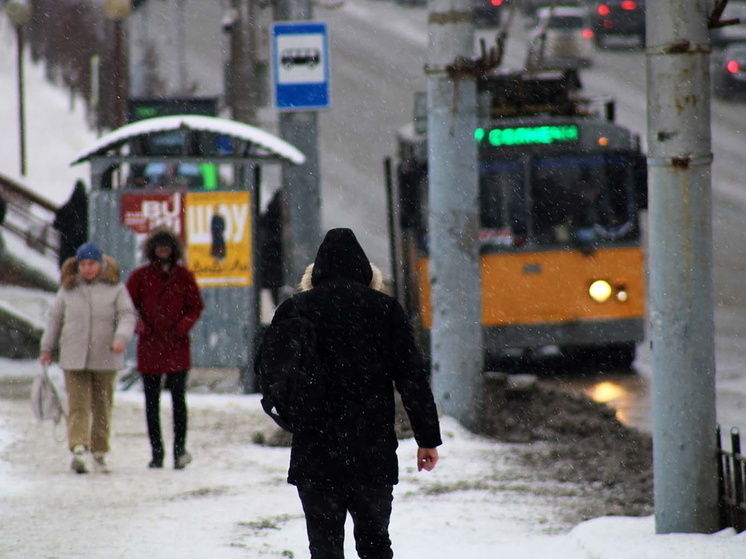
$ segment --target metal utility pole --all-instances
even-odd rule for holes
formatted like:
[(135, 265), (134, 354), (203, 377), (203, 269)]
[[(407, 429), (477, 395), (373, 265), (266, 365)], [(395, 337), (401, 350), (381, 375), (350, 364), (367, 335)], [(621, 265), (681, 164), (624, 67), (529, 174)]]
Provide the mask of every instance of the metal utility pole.
[(27, 0), (10, 0), (5, 7), (6, 14), (15, 27), (17, 40), (17, 75), (19, 139), (19, 169), (21, 176), (26, 176), (26, 145), (25, 122), (25, 102), (24, 79), (24, 28), (30, 21), (32, 14), (32, 6)]
[(116, 128), (123, 126), (127, 121), (127, 102), (129, 89), (128, 84), (128, 44), (126, 38), (125, 20), (130, 16), (132, 9), (132, 0), (105, 0), (104, 7), (104, 13), (106, 18), (111, 21), (111, 26), (113, 38), (112, 67), (112, 105), (113, 117), (109, 124)]
[(176, 34), (177, 32), (176, 44), (178, 67), (178, 81), (179, 93), (183, 95), (187, 93), (188, 83), (188, 74), (186, 62), (186, 35), (185, 12), (185, 0), (177, 0), (174, 4), (174, 19), (176, 22)]
[(114, 63), (113, 67), (114, 81), (114, 126), (118, 128), (127, 123), (127, 100), (128, 96), (127, 73), (127, 57), (124, 21), (121, 19), (117, 19), (112, 22), (114, 37)]
[[(317, 249), (322, 239), (321, 220), (320, 171), (319, 165), (317, 113), (313, 111), (282, 111), (279, 115), (279, 136), (296, 147), (306, 156), (306, 163), (301, 166), (284, 165), (282, 169), (282, 180), (288, 213), (289, 235), (284, 236), (289, 240), (289, 246), (283, 246), (285, 285), (293, 286), (298, 283), (306, 266), (313, 261)], [(279, 21), (292, 21), (313, 20), (311, 0), (278, 0), (275, 4), (274, 20)]]
[(16, 25), (17, 41), (17, 72), (18, 94), (18, 112), (19, 134), (19, 168), (21, 176), (26, 177), (26, 161), (25, 108), (24, 73), (24, 32), (23, 25)]
[(138, 3), (136, 10), (133, 2), (133, 11), (129, 21), (129, 40), (128, 49), (130, 53), (128, 64), (129, 81), (128, 88), (129, 98), (141, 98), (146, 96), (148, 92), (148, 69), (147, 48), (149, 31), (148, 18), (149, 5), (145, 3)]
[(657, 0), (647, 4), (647, 48), (650, 287), (650, 335), (652, 348), (653, 394), (654, 486), (656, 533), (711, 533), (718, 529), (712, 252), (711, 154), (708, 14), (701, 0)]
[(429, 40), (427, 65), (428, 123), (428, 141), (430, 276), (433, 314), (431, 334), (432, 380), (434, 395), (443, 412), (455, 418), (470, 429), (477, 426), (479, 402), (481, 398), (483, 356), (478, 230), (479, 226), (478, 197), (477, 144), (473, 136), (477, 125), (476, 79), (468, 73), (459, 74), (457, 61), (472, 58), (474, 46), (474, 30), (471, 0), (431, 0), (429, 4), (428, 25)]
[(256, 124), (257, 105), (256, 60), (256, 50), (255, 37), (258, 30), (255, 26), (256, 21), (253, 15), (253, 5), (256, 0), (232, 0), (233, 20), (230, 35), (231, 64), (230, 69), (230, 104), (232, 111), (232, 119), (249, 124)]

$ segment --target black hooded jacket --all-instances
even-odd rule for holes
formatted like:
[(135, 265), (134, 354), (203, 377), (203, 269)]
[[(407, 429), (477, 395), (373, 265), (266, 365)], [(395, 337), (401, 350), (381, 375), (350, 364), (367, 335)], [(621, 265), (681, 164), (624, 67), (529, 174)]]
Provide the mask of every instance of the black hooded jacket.
[(58, 254), (58, 261), (60, 268), (68, 258), (75, 256), (78, 247), (88, 240), (88, 196), (83, 181), (77, 181), (69, 200), (57, 210), (52, 226), (60, 232), (60, 242)]
[(348, 229), (333, 229), (328, 232), (318, 251), (310, 276), (311, 289), (286, 300), (277, 310), (272, 322), (296, 315), (302, 297), (317, 331), (319, 355), (325, 366), (330, 414), (329, 427), (322, 432), (294, 434), (288, 481), (299, 486), (328, 486), (348, 482), (366, 484), (394, 484), (398, 482), (397, 441), (394, 428), (395, 414), (394, 385), (400, 393), (419, 447), (433, 448), (441, 444), (438, 418), (425, 364), (415, 345), (411, 327), (403, 309), (395, 299), (370, 287), (375, 272), (352, 231)]

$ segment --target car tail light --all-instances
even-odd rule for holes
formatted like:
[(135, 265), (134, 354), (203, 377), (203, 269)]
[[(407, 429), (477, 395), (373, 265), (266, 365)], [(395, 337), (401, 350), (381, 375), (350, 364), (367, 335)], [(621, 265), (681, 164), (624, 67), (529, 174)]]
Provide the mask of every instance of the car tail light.
[(729, 73), (739, 73), (741, 69), (739, 63), (735, 60), (731, 60), (726, 63), (726, 68)]
[(593, 37), (593, 31), (588, 28), (584, 28), (581, 34), (584, 39), (592, 39)]
[(609, 6), (604, 4), (600, 4), (597, 9), (597, 13), (601, 16), (607, 16), (610, 14), (610, 10)]
[(502, 5), (504, 0), (491, 0), (491, 5), (495, 7), (498, 7)]
[(633, 0), (624, 0), (621, 4), (622, 9), (627, 10), (634, 10), (638, 7), (637, 6), (636, 2)]

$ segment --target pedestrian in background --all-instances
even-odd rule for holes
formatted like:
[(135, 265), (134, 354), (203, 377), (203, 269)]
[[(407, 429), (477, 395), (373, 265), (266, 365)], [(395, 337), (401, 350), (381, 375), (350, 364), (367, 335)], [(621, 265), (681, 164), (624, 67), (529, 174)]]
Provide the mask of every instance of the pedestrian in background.
[(53, 227), (59, 231), (58, 263), (61, 269), (67, 258), (74, 257), (78, 248), (88, 240), (88, 198), (84, 183), (79, 180), (75, 185), (69, 200), (56, 211)]
[(93, 454), (93, 470), (104, 473), (111, 472), (105, 458), (110, 449), (109, 441), (114, 388), (117, 370), (124, 367), (124, 352), (133, 335), (135, 324), (134, 308), (125, 286), (121, 283), (118, 266), (114, 259), (104, 254), (101, 248), (93, 243), (85, 243), (78, 248), (75, 256), (64, 262), (61, 272), (61, 287), (54, 300), (41, 341), (40, 361), (45, 367), (51, 363), (54, 350), (59, 348), (59, 363), (64, 372), (68, 404), (68, 443), (73, 456), (71, 467), (78, 474), (89, 472), (86, 456), (89, 451)]
[(151, 230), (143, 245), (143, 255), (148, 263), (134, 270), (127, 281), (126, 285), (139, 316), (136, 332), (138, 336), (137, 353), (137, 367), (142, 377), (145, 395), (146, 418), (152, 457), (149, 468), (163, 468), (164, 450), (160, 422), (160, 394), (165, 376), (165, 387), (171, 391), (174, 435), (173, 446), (174, 468), (184, 469), (193, 460), (186, 448), (188, 417), (186, 398), (188, 372), (191, 367), (190, 331), (199, 318), (203, 309), (203, 299), (192, 272), (179, 262), (183, 259), (183, 248), (177, 235), (165, 226)]
[(284, 284), (283, 271), (283, 240), (284, 204), (283, 189), (278, 189), (274, 194), (265, 211), (260, 217), (258, 230), (260, 247), (259, 256), (259, 281), (261, 288), (269, 290), (275, 306), (279, 304), (280, 291)]
[(395, 299), (381, 292), (382, 278), (380, 271), (372, 265), (350, 229), (332, 229), (327, 234), (301, 282), (302, 292), (283, 302), (275, 314), (272, 322), (295, 318), (301, 313), (313, 322), (317, 337), (317, 350), (324, 369), (328, 411), (327, 428), (293, 434), (288, 482), (296, 485), (305, 514), (311, 559), (342, 559), (345, 521), (348, 511), (353, 519), (357, 553), (363, 559), (388, 559), (393, 557), (388, 529), (393, 497), (393, 486), (398, 482), (397, 439), (394, 426), (395, 418), (394, 386), (399, 391), (418, 445), (417, 470), (433, 470), (438, 460), (437, 446), (441, 444), (438, 416), (429, 384), (429, 372), (415, 344), (412, 329), (403, 309)]

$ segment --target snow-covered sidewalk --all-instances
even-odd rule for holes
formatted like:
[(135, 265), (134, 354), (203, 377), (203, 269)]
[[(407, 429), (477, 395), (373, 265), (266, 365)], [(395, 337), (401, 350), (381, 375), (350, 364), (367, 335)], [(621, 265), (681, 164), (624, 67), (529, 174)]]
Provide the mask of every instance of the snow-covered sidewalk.
[[(303, 516), (295, 490), (284, 482), (290, 449), (255, 445), (256, 432), (271, 437), (275, 426), (263, 415), (257, 396), (189, 393), (190, 423), (188, 447), (196, 459), (186, 470), (149, 470), (146, 465), (149, 458), (141, 391), (137, 387), (116, 393), (111, 459), (112, 475), (75, 475), (69, 471), (69, 456), (64, 442), (54, 441), (52, 425), (34, 420), (26, 397), (0, 398), (0, 531), (0, 558), (27, 559), (32, 557), (137, 559), (150, 558), (308, 557)], [(573, 485), (549, 481), (516, 461), (518, 445), (503, 444), (469, 433), (449, 418), (443, 418), (444, 443), (438, 468), (430, 473), (417, 473), (414, 466), (415, 444), (410, 438), (400, 445), (401, 482), (396, 489), (391, 531), (396, 557), (439, 559), (652, 558), (742, 559), (746, 554), (746, 534), (736, 536), (731, 529), (717, 535), (654, 536), (653, 518), (600, 518), (573, 527), (587, 500)], [(0, 360), (4, 370), (15, 369), (19, 378), (34, 370), (34, 363)], [(164, 433), (170, 433), (169, 395), (163, 398)], [(356, 557), (349, 526), (346, 557)], [(0, 396), (9, 395), (5, 383)], [(61, 425), (56, 435), (65, 435)]]

